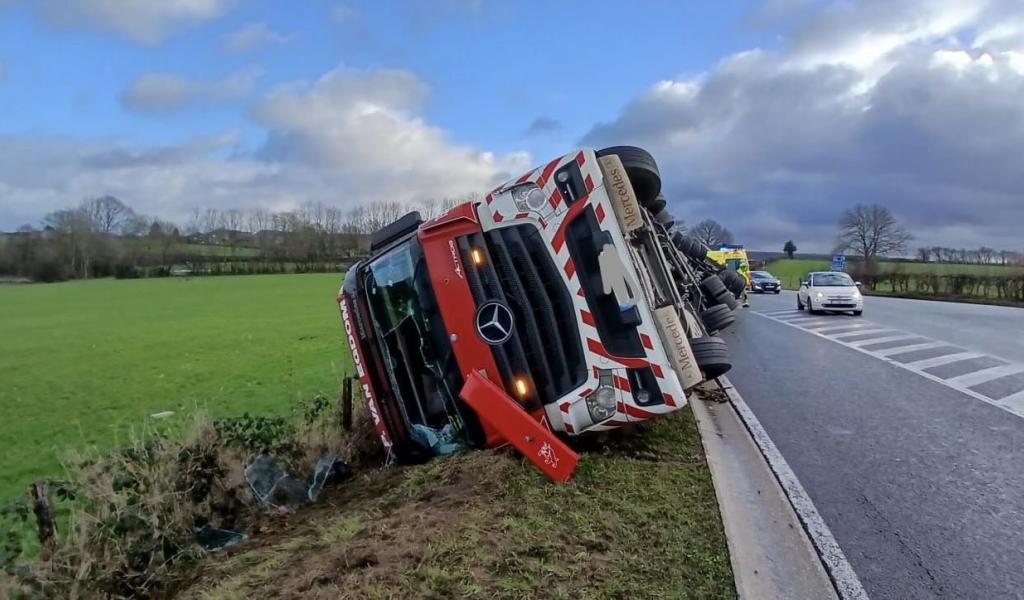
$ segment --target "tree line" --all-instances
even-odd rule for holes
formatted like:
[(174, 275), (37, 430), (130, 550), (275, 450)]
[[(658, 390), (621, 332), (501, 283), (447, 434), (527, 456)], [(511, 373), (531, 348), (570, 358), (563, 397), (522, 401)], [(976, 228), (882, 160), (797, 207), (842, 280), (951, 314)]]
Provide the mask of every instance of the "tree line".
[(307, 202), (294, 210), (274, 211), (261, 208), (193, 209), (184, 224), (141, 214), (119, 199), (109, 195), (85, 200), (77, 205), (48, 213), (38, 226), (23, 225), (14, 232), (0, 235), (0, 277), (47, 281), (112, 277), (168, 276), (175, 269), (192, 274), (338, 271), (342, 264), (367, 251), (369, 234), (411, 210), (417, 210), (428, 219), (471, 197), (409, 203), (378, 201), (346, 210), (320, 202)]

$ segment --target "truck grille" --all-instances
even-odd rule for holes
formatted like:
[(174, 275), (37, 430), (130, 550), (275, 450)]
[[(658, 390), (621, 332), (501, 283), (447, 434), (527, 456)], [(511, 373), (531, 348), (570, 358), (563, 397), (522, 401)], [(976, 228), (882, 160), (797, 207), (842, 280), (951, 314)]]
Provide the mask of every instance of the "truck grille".
[[(458, 241), (469, 284), (477, 307), (489, 301), (502, 302), (512, 310), (516, 320), (512, 337), (506, 343), (490, 346), (507, 390), (512, 388), (512, 377), (526, 375), (532, 380), (538, 403), (548, 405), (582, 384), (586, 376), (586, 365), (579, 337), (576, 315), (571, 297), (538, 230), (533, 225), (523, 224), (462, 237)], [(481, 264), (475, 264), (473, 257), (474, 250), (483, 256)]]

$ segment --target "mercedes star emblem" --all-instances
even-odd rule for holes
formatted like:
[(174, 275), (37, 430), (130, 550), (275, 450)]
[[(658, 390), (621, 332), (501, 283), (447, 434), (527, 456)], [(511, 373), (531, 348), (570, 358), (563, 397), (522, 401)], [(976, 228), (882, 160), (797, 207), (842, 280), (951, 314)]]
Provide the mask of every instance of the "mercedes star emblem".
[(477, 332), (484, 341), (492, 345), (502, 344), (511, 337), (514, 325), (514, 318), (510, 308), (498, 302), (488, 302), (481, 306), (476, 315), (476, 324)]

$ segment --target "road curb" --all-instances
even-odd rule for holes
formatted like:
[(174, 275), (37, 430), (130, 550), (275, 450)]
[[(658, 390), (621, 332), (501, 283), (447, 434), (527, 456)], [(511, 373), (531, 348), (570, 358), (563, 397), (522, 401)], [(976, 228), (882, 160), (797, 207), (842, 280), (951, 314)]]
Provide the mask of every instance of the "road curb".
[[(728, 397), (728, 402), (714, 404), (698, 398), (693, 402), (709, 463), (719, 463), (712, 471), (729, 542), (739, 597), (836, 598), (843, 600), (867, 600), (867, 594), (825, 522), (788, 464), (735, 387), (723, 375), (715, 386)], [(762, 486), (760, 507), (769, 513), (776, 512), (776, 522), (769, 521), (768, 539), (751, 539), (748, 532), (737, 531), (736, 525), (757, 516), (743, 514), (757, 508), (722, 493), (724, 488), (741, 486), (751, 477)], [(728, 462), (712, 456), (712, 452), (722, 453), (721, 442), (732, 448), (725, 451), (741, 451), (748, 444), (756, 448), (759, 460), (745, 466), (748, 472), (728, 467)], [(711, 418), (727, 422), (734, 418), (742, 428), (742, 435), (734, 431), (731, 439), (722, 439), (722, 431), (716, 431)], [(766, 560), (764, 553), (779, 553), (779, 548), (774, 547), (773, 536), (788, 544), (782, 560)], [(754, 544), (754, 548), (735, 548), (741, 542)], [(782, 502), (787, 508), (781, 511), (771, 505)], [(709, 445), (708, 436), (716, 437)], [(764, 589), (766, 583), (775, 588)], [(792, 585), (800, 585), (795, 589), (788, 589)], [(763, 485), (769, 479), (772, 485)]]

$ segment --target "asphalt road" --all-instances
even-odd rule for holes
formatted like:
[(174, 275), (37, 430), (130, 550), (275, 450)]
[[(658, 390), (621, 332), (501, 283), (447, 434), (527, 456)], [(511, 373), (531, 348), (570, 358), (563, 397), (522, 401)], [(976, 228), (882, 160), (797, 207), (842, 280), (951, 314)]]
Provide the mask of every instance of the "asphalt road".
[(791, 466), (835, 536), (872, 599), (957, 598), (1024, 598), (1024, 416), (1024, 309), (867, 297), (864, 317), (830, 315), (813, 318), (796, 310), (794, 292), (751, 297), (751, 306), (724, 335), (735, 361), (729, 376)]

